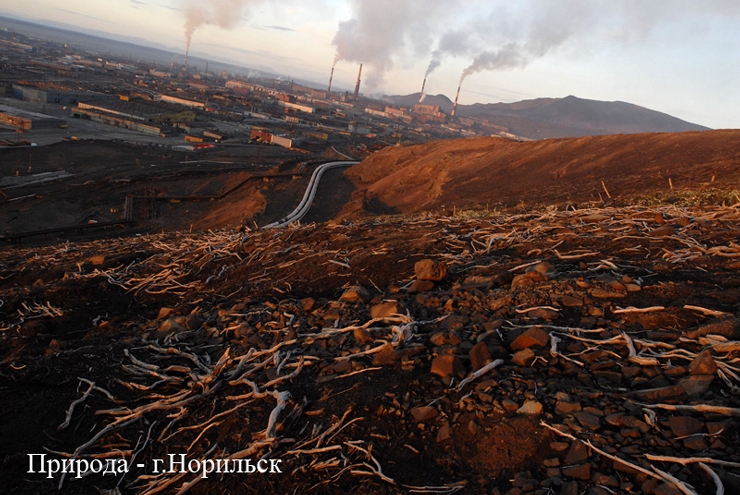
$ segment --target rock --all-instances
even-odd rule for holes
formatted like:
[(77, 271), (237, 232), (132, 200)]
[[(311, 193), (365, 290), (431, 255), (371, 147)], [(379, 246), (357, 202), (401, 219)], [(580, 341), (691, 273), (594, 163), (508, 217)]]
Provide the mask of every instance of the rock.
[(650, 428), (648, 424), (641, 420), (633, 416), (626, 415), (628, 416), (623, 416), (621, 423), (621, 426), (625, 426), (625, 427), (638, 430), (642, 434), (649, 432)]
[(315, 304), (315, 300), (310, 297), (308, 297), (301, 300), (301, 305), (303, 310), (306, 311), (310, 311), (314, 308)]
[(173, 318), (167, 318), (159, 327), (157, 333), (159, 337), (162, 337), (173, 333), (177, 333), (181, 332), (186, 331), (186, 328), (181, 325)]
[(717, 365), (710, 352), (708, 349), (701, 352), (689, 365), (688, 371), (692, 375), (714, 375), (717, 370)]
[(448, 440), (452, 437), (452, 428), (447, 424), (443, 424), (440, 428), (437, 435), (436, 440), (437, 443), (441, 443)]
[(545, 347), (549, 345), (550, 341), (549, 334), (539, 327), (533, 327), (528, 329), (521, 334), (511, 343), (510, 347), (512, 350), (517, 351), (534, 347)]
[(580, 411), (581, 411), (582, 407), (580, 403), (572, 403), (561, 400), (558, 400), (556, 404), (555, 410), (556, 414), (565, 415)]
[(563, 452), (569, 448), (570, 446), (568, 443), (564, 442), (555, 441), (550, 443), (550, 449), (555, 452)]
[(669, 416), (669, 425), (674, 436), (680, 437), (684, 437), (698, 433), (704, 429), (705, 423), (698, 419), (688, 416)]
[(561, 299), (561, 304), (565, 307), (580, 307), (584, 304), (582, 299), (568, 295), (564, 295)]
[(685, 438), (683, 442), (685, 447), (691, 450), (697, 451), (701, 451), (708, 450), (709, 446), (704, 436), (702, 435), (692, 435), (686, 438)]
[(102, 266), (104, 263), (106, 258), (102, 255), (96, 255), (89, 258), (90, 263), (94, 266)]
[(446, 344), (448, 339), (447, 340), (447, 335), (443, 332), (437, 332), (433, 334), (432, 334), (429, 339), (432, 344), (437, 347), (441, 347), (441, 346)]
[(417, 280), (440, 281), (444, 279), (447, 273), (447, 268), (445, 264), (441, 262), (436, 262), (430, 259), (424, 259), (416, 263), (414, 267), (416, 278)]
[(691, 375), (680, 380), (678, 384), (685, 392), (690, 397), (695, 397), (705, 393), (709, 388), (714, 379), (714, 375)]
[(347, 289), (341, 296), (339, 300), (342, 301), (352, 303), (361, 302), (369, 299), (370, 295), (368, 291), (364, 288), (360, 286), (355, 286)]
[(503, 308), (512, 304), (513, 300), (512, 295), (507, 295), (501, 298), (495, 299), (489, 302), (488, 306), (491, 311), (497, 311)]
[(400, 361), (404, 354), (404, 351), (397, 351), (390, 343), (386, 343), (381, 346), (381, 350), (376, 353), (373, 359), (372, 364), (376, 366), (388, 365)]
[(507, 411), (510, 412), (514, 412), (518, 410), (520, 406), (519, 407), (518, 403), (510, 399), (506, 399), (501, 402), (502, 407)]
[(415, 280), (412, 284), (408, 289), (410, 293), (423, 292), (431, 291), (434, 287), (434, 283), (430, 281), (426, 280)]
[(436, 357), (432, 362), (431, 373), (436, 375), (444, 379), (448, 379), (453, 376), (463, 377), (465, 373), (464, 368), (459, 358), (452, 354), (444, 354)]
[(175, 310), (173, 308), (167, 307), (162, 307), (159, 311), (157, 318), (159, 320), (163, 320), (169, 318), (175, 314)]
[(569, 478), (573, 478), (583, 480), (589, 480), (591, 476), (591, 466), (589, 462), (584, 464), (575, 466), (569, 466), (562, 468), (562, 473)]
[(370, 343), (374, 341), (373, 337), (364, 329), (360, 328), (356, 328), (353, 332), (354, 340), (360, 345), (364, 345)]
[(386, 302), (372, 306), (371, 309), (371, 318), (381, 318), (390, 316), (398, 313), (398, 305), (397, 301), (386, 301)]
[(418, 406), (410, 410), (410, 413), (416, 422), (425, 422), (433, 419), (437, 417), (438, 413), (437, 409), (431, 406)]
[(526, 367), (530, 366), (536, 357), (534, 353), (531, 349), (525, 349), (515, 353), (512, 357), (512, 362), (518, 366), (522, 366)]
[(531, 271), (514, 277), (511, 283), (511, 290), (514, 290), (518, 288), (523, 288), (541, 282), (545, 281), (549, 278), (545, 275), (537, 271)]
[(535, 400), (527, 399), (524, 403), (516, 412), (519, 414), (533, 415), (536, 416), (543, 414), (543, 405), (539, 402)]
[(579, 487), (577, 481), (570, 481), (562, 484), (560, 495), (579, 495)]
[(590, 454), (589, 449), (586, 445), (579, 441), (576, 441), (572, 443), (564, 460), (564, 464), (569, 465), (578, 464), (583, 463), (588, 460)]
[(487, 345), (483, 342), (479, 342), (473, 346), (473, 348), (469, 351), (469, 355), (471, 363), (472, 371), (476, 371), (481, 368), (489, 362), (490, 362), (491, 358)]
[(535, 271), (545, 275), (552, 271), (553, 266), (551, 263), (547, 262), (541, 262), (531, 267), (526, 271)]
[(587, 428), (593, 431), (598, 430), (601, 426), (601, 422), (599, 417), (595, 415), (585, 411), (580, 411), (573, 414), (573, 415), (583, 427)]

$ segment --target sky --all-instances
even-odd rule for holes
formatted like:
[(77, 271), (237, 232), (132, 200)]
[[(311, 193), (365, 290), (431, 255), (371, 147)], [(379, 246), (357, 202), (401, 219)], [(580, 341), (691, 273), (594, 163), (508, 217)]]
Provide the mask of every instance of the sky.
[(190, 55), (214, 57), (249, 67), (270, 68), (282, 75), (328, 84), (330, 70), (335, 63), (334, 89), (353, 89), (360, 62), (364, 64), (362, 93), (374, 96), (418, 93), (427, 74), (426, 94), (445, 94), (452, 99), (462, 78), (460, 104), (511, 102), (534, 98), (575, 96), (604, 101), (625, 101), (712, 128), (740, 128), (740, 0), (237, 0), (29, 0), (19, 1), (0, 0), (0, 15), (37, 22), (52, 22), (129, 37), (184, 54), (189, 45)]

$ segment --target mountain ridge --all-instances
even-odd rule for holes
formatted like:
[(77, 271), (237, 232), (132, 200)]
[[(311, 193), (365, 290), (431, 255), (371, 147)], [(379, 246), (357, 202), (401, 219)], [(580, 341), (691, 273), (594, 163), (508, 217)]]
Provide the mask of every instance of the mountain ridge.
[[(510, 103), (496, 103), (465, 105), (459, 105), (456, 113), (458, 117), (473, 118), (501, 128), (506, 132), (519, 136), (534, 139), (569, 137), (581, 137), (593, 135), (624, 134), (633, 134), (655, 132), (674, 132), (707, 131), (711, 128), (682, 120), (668, 114), (623, 101), (606, 101), (586, 99), (570, 95), (562, 98), (543, 97)], [(422, 103), (439, 106), (443, 112), (450, 113), (454, 103), (444, 95), (426, 95)], [(387, 97), (387, 100), (399, 105), (410, 107), (419, 102), (420, 92), (409, 95)]]

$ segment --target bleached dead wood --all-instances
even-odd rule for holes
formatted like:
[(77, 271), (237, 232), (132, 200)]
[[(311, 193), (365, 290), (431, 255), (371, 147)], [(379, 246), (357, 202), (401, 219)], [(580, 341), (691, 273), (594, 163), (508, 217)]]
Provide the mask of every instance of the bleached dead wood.
[(716, 406), (704, 404), (690, 405), (655, 404), (641, 404), (642, 407), (653, 409), (661, 409), (670, 411), (689, 412), (694, 412), (706, 414), (714, 414), (737, 417), (740, 417), (740, 409), (723, 406)]
[(653, 467), (657, 472), (650, 471), (636, 464), (606, 452), (593, 445), (589, 440), (583, 440), (550, 425), (541, 420), (540, 425), (552, 431), (562, 437), (567, 438), (573, 441), (579, 441), (600, 455), (651, 477), (674, 484), (678, 489), (687, 495), (697, 495), (695, 491), (679, 480), (668, 474), (660, 471)]
[(502, 359), (498, 359), (487, 364), (478, 370), (474, 372), (472, 372), (464, 379), (458, 384), (457, 390), (460, 391), (464, 388), (465, 385), (473, 381), (499, 366), (505, 363)]

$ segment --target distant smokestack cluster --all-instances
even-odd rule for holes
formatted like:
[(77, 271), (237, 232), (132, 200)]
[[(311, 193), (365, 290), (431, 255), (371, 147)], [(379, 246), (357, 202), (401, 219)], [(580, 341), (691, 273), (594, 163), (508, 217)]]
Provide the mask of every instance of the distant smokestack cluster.
[(451, 113), (451, 117), (455, 116), (458, 104), (458, 100), (461, 88), (462, 83), (461, 81), (458, 87), (453, 106)]
[(361, 83), (361, 79), (363, 64), (360, 64), (357, 80), (355, 89), (354, 94), (354, 100), (357, 100), (359, 93)]

